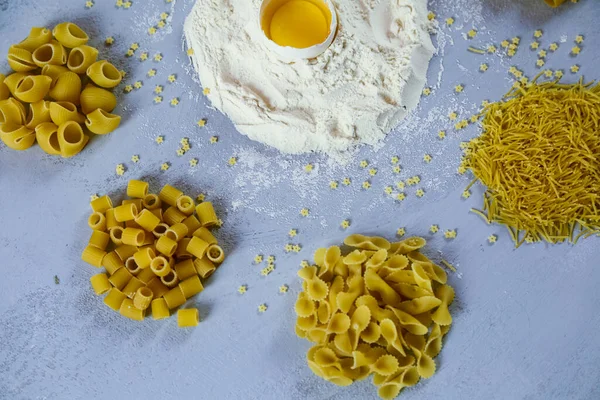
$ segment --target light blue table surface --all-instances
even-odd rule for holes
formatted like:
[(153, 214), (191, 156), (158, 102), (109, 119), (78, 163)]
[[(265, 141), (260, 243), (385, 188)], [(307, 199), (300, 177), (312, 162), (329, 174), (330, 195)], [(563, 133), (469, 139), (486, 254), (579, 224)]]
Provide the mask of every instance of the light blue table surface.
[[(534, 76), (536, 55), (529, 47), (535, 29), (542, 29), (541, 49), (556, 41), (560, 50), (548, 55), (546, 68), (565, 70), (566, 81), (579, 79), (567, 69), (577, 63), (586, 79), (599, 78), (600, 6), (598, 0), (582, 0), (553, 11), (539, 0), (434, 1), (429, 5), (441, 21), (451, 16), (457, 20), (452, 28), (444, 26), (433, 39), (440, 47), (428, 74), (433, 94), (423, 98), (419, 107), (378, 149), (360, 148), (350, 165), (340, 166), (319, 155), (287, 156), (239, 135), (227, 117), (209, 107), (185, 53), (182, 26), (194, 0), (154, 1), (134, 0), (129, 10), (115, 8), (114, 1), (97, 0), (90, 10), (83, 0), (44, 1), (0, 0), (0, 54), (5, 55), (10, 45), (26, 36), (31, 26), (50, 26), (69, 19), (88, 31), (101, 54), (128, 72), (124, 83), (143, 82), (143, 87), (126, 95), (119, 85), (117, 113), (123, 116), (122, 126), (110, 135), (94, 138), (80, 155), (69, 160), (48, 156), (37, 146), (23, 153), (0, 147), (0, 399), (376, 399), (376, 390), (368, 380), (343, 389), (320, 380), (307, 368), (304, 355), (311, 344), (295, 336), (293, 304), (301, 286), (296, 274), (301, 260), (310, 259), (315, 248), (338, 243), (350, 232), (382, 235), (392, 239), (399, 227), (428, 239), (427, 254), (437, 261), (445, 258), (459, 269), (448, 278), (458, 294), (452, 309), (455, 321), (439, 357), (437, 374), (402, 393), (401, 399), (600, 399), (600, 289), (599, 238), (593, 237), (574, 246), (535, 244), (515, 249), (504, 227), (486, 224), (469, 209), (481, 206), (483, 189), (477, 185), (467, 201), (460, 194), (472, 178), (455, 174), (460, 158), (459, 143), (478, 134), (475, 125), (456, 133), (446, 115), (454, 110), (467, 119), (484, 99), (497, 100), (512, 85), (506, 70), (513, 64)], [(149, 179), (154, 190), (169, 182), (194, 195), (205, 192), (225, 222), (218, 235), (228, 253), (228, 258), (190, 305), (199, 307), (202, 321), (196, 329), (179, 330), (175, 320), (132, 322), (109, 310), (91, 291), (88, 278), (98, 271), (79, 259), (88, 238), (89, 196), (95, 193), (121, 196), (129, 179)], [(468, 45), (483, 48), (514, 36), (522, 38), (516, 57), (467, 53)], [(421, 185), (407, 189), (407, 199), (400, 203), (384, 194), (384, 187), (414, 175), (421, 176)], [(276, 270), (266, 278), (252, 261), (256, 254), (276, 255)], [(457, 239), (449, 241), (427, 230), (435, 223), (443, 230), (457, 228)], [(575, 59), (568, 55), (576, 34), (585, 34), (582, 54)], [(161, 11), (170, 13), (168, 25), (150, 37), (146, 29), (159, 21)], [(192, 149), (181, 158), (175, 153), (182, 137), (189, 137)], [(365, 158), (379, 172), (372, 179), (357, 163)], [(154, 85), (164, 85), (163, 104), (153, 105)], [(351, 177), (352, 185), (329, 190), (329, 181)], [(287, 254), (282, 250), (287, 242), (303, 245), (300, 254)], [(396, 154), (401, 159), (402, 173), (395, 176), (389, 159)], [(140, 43), (135, 58), (123, 57), (132, 42)], [(465, 92), (457, 96), (452, 90), (457, 83), (465, 84)], [(467, 40), (465, 33), (472, 28), (479, 30), (475, 39)], [(127, 167), (124, 176), (114, 174), (119, 162)], [(370, 178), (373, 188), (362, 191), (361, 182)], [(344, 218), (352, 222), (346, 233), (339, 226)], [(102, 41), (112, 35), (116, 44), (107, 48)], [(137, 56), (146, 50), (151, 59), (142, 63)], [(286, 237), (291, 227), (299, 230), (296, 239)], [(308, 175), (302, 167), (312, 162), (316, 169)], [(241, 284), (249, 285), (246, 295), (236, 293)], [(310, 217), (299, 217), (302, 207), (310, 208)], [(195, 125), (201, 117), (209, 121), (204, 129)], [(171, 162), (169, 171), (160, 172), (160, 163)], [(449, 133), (444, 141), (436, 137), (442, 128)], [(498, 243), (489, 245), (486, 238), (498, 234)], [(434, 156), (430, 165), (423, 162), (425, 152)], [(226, 163), (232, 155), (239, 159), (233, 168)], [(488, 62), (489, 71), (480, 74), (478, 66)], [(181, 100), (176, 108), (167, 103), (175, 96)], [(417, 187), (426, 190), (423, 199), (415, 196)], [(288, 294), (278, 293), (282, 284), (290, 285)], [(261, 302), (269, 306), (264, 314), (256, 310)], [(176, 73), (177, 81), (168, 84), (167, 75)], [(153, 140), (160, 134), (166, 138), (160, 146)], [(211, 135), (220, 137), (217, 145), (208, 143)], [(200, 163), (193, 169), (188, 163), (194, 156)], [(152, 67), (158, 71), (154, 78), (145, 75)], [(9, 71), (3, 55), (0, 72)], [(129, 160), (135, 153), (141, 158), (137, 165)], [(160, 51), (162, 62), (151, 60)]]

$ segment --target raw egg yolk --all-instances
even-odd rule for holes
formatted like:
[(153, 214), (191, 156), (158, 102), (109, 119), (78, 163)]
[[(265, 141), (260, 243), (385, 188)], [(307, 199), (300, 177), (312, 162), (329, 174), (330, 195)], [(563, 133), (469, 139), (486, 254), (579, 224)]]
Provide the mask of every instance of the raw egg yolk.
[(270, 25), (270, 29), (271, 39), (280, 46), (288, 46), (301, 49), (310, 47), (321, 43), (325, 41), (329, 34), (329, 25), (326, 17), (321, 9), (310, 1), (302, 0), (290, 0), (277, 9), (273, 15)]

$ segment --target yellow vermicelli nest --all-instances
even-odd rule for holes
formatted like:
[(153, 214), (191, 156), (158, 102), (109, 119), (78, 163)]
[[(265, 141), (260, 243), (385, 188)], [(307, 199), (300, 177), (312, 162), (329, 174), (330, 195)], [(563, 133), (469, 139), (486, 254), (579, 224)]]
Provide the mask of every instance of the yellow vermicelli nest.
[(424, 239), (415, 236), (393, 244), (382, 238), (354, 234), (346, 238), (344, 244), (353, 249), (344, 256), (339, 246), (318, 249), (314, 256), (315, 265), (302, 268), (297, 274), (303, 279), (303, 289), (294, 305), (297, 316), (296, 334), (316, 344), (307, 353), (308, 366), (317, 375), (337, 385), (346, 386), (373, 374), (373, 382), (378, 388), (378, 395), (384, 399), (394, 399), (404, 387), (413, 386), (422, 378), (430, 378), (436, 371), (435, 357), (441, 352), (443, 336), (449, 331), (452, 320), (448, 307), (454, 299), (454, 289), (446, 284), (447, 276), (444, 270), (418, 251), (427, 243)]
[[(195, 205), (194, 200), (179, 190), (166, 184), (158, 195), (148, 192), (148, 182), (130, 180), (127, 187), (127, 195), (132, 199), (124, 200), (121, 205), (113, 206), (112, 200), (107, 195), (91, 201), (92, 212), (87, 223), (93, 231), (88, 244), (82, 254), (82, 260), (98, 268), (104, 267), (105, 271), (91, 277), (90, 282), (96, 295), (108, 293), (103, 302), (109, 307), (130, 319), (143, 320), (147, 310), (151, 309), (154, 320), (170, 317), (170, 310), (180, 307), (189, 299), (203, 290), (202, 280), (207, 279), (224, 260), (224, 253), (210, 229), (218, 225), (219, 221), (211, 203), (205, 202)], [(198, 310), (178, 310), (179, 327), (195, 326), (198, 322)]]
[(506, 225), (515, 244), (544, 240), (550, 243), (557, 243), (567, 240), (574, 243), (581, 237), (587, 237), (600, 231), (600, 85), (578, 83), (574, 84), (560, 84), (556, 82), (537, 83), (535, 79), (530, 86), (517, 85), (507, 94), (503, 101), (487, 105), (484, 110), (482, 124), (483, 134), (470, 142), (466, 150), (465, 167), (470, 169), (478, 180), (486, 186), (482, 215), (489, 221)]
[(122, 81), (121, 72), (107, 60), (97, 60), (98, 50), (86, 44), (90, 38), (83, 30), (71, 22), (62, 22), (51, 31), (47, 28), (33, 27), (28, 37), (21, 42), (10, 47), (7, 56), (8, 64), (15, 72), (5, 76), (0, 73), (0, 139), (10, 148), (17, 150), (27, 150), (37, 141), (42, 149), (49, 154), (67, 158), (78, 154), (89, 141), (89, 133), (106, 134), (116, 129), (120, 123), (121, 117), (111, 113), (116, 106), (116, 96), (109, 90)]

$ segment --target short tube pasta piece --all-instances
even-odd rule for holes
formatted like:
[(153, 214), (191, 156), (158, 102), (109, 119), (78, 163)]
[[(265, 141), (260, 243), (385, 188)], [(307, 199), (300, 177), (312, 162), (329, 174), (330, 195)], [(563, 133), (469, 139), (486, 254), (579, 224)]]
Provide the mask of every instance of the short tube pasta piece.
[(112, 202), (109, 196), (105, 195), (105, 196), (100, 197), (90, 202), (90, 205), (93, 211), (103, 213), (109, 209), (113, 207)]
[(142, 270), (137, 274), (137, 278), (141, 281), (146, 285), (153, 279), (157, 276), (154, 273), (150, 268), (147, 268)]
[(80, 95), (80, 100), (82, 112), (87, 115), (97, 109), (101, 109), (109, 113), (113, 111), (117, 103), (116, 96), (111, 92), (105, 89), (99, 88), (89, 83), (83, 90)]
[(122, 201), (122, 205), (132, 204), (136, 204), (135, 205), (138, 211), (142, 210), (143, 208), (142, 199), (127, 199)]
[(193, 255), (198, 258), (203, 258), (205, 255), (209, 246), (209, 244), (200, 238), (193, 236), (187, 246), (187, 251)]
[(72, 49), (69, 54), (67, 62), (67, 67), (73, 72), (77, 74), (85, 74), (88, 67), (92, 65), (97, 60), (98, 52), (96, 48), (89, 46), (85, 45), (81, 45)]
[(153, 194), (148, 194), (143, 198), (142, 203), (144, 207), (145, 208), (149, 210), (158, 209), (161, 207), (161, 201), (159, 197), (155, 194), (151, 193)]
[(153, 250), (155, 250), (155, 238), (151, 232), (147, 232), (146, 230), (145, 235), (144, 242), (141, 244), (145, 247), (148, 246), (152, 247)]
[(148, 193), (149, 184), (146, 182), (138, 180), (129, 180), (127, 187), (127, 196), (135, 198), (143, 199)]
[(98, 230), (94, 230), (89, 240), (88, 244), (95, 247), (105, 251), (110, 241), (110, 235), (107, 233), (103, 231)]
[(193, 258), (192, 254), (187, 251), (187, 246), (189, 242), (192, 239), (188, 238), (183, 238), (178, 242), (178, 246), (175, 255), (176, 259), (180, 261), (181, 261)]
[(109, 279), (110, 283), (116, 288), (120, 290), (124, 288), (133, 276), (126, 268), (119, 268)]
[(129, 281), (122, 290), (122, 291), (128, 298), (133, 299), (133, 298), (135, 294), (140, 288), (145, 287), (145, 284), (140, 280), (136, 277), (134, 275)]
[(80, 27), (75, 24), (71, 22), (64, 22), (55, 26), (52, 31), (52, 35), (63, 45), (68, 48), (73, 48), (84, 45), (88, 42), (89, 36)]
[[(80, 152), (85, 146), (89, 140), (89, 136), (85, 135), (81, 126), (76, 121), (67, 121), (59, 126), (57, 132), (58, 143), (61, 150), (61, 156), (64, 158), (69, 158), (74, 156)], [(56, 103), (51, 103), (51, 116), (52, 114), (52, 105)]]
[(132, 245), (128, 245), (124, 244), (120, 245), (114, 250), (120, 258), (124, 261), (130, 257), (131, 257), (138, 251), (138, 247)]
[(133, 305), (137, 308), (141, 310), (146, 310), (150, 305), (153, 297), (153, 293), (148, 287), (142, 287), (138, 289), (133, 298)]
[(94, 275), (90, 278), (90, 282), (95, 294), (100, 295), (110, 290), (112, 286), (109, 281), (107, 275), (104, 273), (101, 273)]
[(135, 222), (145, 230), (151, 233), (160, 223), (160, 219), (157, 217), (150, 211), (144, 208), (135, 218)]
[(177, 242), (178, 242), (186, 236), (188, 232), (187, 227), (185, 224), (181, 223), (175, 223), (177, 224), (173, 224), (165, 233), (165, 236)]
[(121, 259), (116, 252), (112, 251), (112, 252), (107, 253), (104, 257), (102, 261), (102, 265), (110, 275), (114, 274), (119, 268), (124, 267), (124, 263)]
[(152, 260), (150, 265), (150, 269), (156, 276), (161, 277), (166, 275), (171, 271), (171, 267), (168, 260), (165, 257), (161, 256), (157, 256)]
[(159, 197), (161, 201), (169, 205), (169, 206), (176, 207), (177, 203), (177, 199), (182, 196), (183, 196), (183, 192), (176, 188), (170, 185), (166, 184), (159, 193)]
[(209, 246), (206, 255), (207, 258), (214, 263), (215, 263), (219, 264), (223, 262), (225, 257), (224, 252), (220, 246), (216, 244), (214, 244)]
[(121, 121), (121, 117), (115, 114), (112, 114), (100, 108), (99, 108), (86, 115), (88, 116), (85, 122), (86, 127), (92, 132), (96, 134), (107, 134), (115, 130), (119, 125)]
[(150, 248), (146, 247), (142, 249), (135, 253), (133, 257), (140, 268), (144, 269), (149, 268), (152, 261), (156, 256), (154, 251)]
[(164, 235), (160, 236), (156, 242), (156, 248), (158, 252), (167, 256), (172, 256), (175, 252), (177, 248), (177, 242), (171, 239)]
[(118, 312), (123, 302), (127, 297), (119, 289), (112, 287), (114, 288), (110, 289), (107, 295), (104, 299), (104, 303), (113, 310)]
[(174, 267), (175, 271), (177, 274), (178, 278), (182, 281), (189, 278), (193, 276), (197, 276), (197, 272), (194, 265), (193, 261), (191, 259), (187, 259), (178, 263)]
[(196, 212), (201, 223), (205, 227), (210, 227), (216, 225), (218, 222), (218, 218), (211, 202), (202, 202), (196, 206)]
[(206, 279), (211, 276), (216, 269), (215, 265), (209, 260), (206, 258), (198, 258), (194, 260), (194, 265), (197, 272), (203, 279)]
[(153, 319), (156, 320), (162, 319), (170, 317), (170, 311), (164, 298), (157, 298), (151, 301), (151, 310)]
[(164, 236), (169, 227), (166, 223), (159, 223), (152, 231), (153, 235), (157, 238)]
[(170, 290), (167, 286), (164, 285), (160, 279), (161, 278), (155, 277), (148, 282), (147, 287), (152, 290), (153, 294), (154, 294), (154, 298), (160, 298)]
[(122, 236), (122, 240), (123, 244), (135, 246), (140, 246), (143, 244), (145, 237), (145, 233), (142, 229), (132, 228), (124, 228)]
[(117, 227), (122, 227), (122, 223), (118, 222), (115, 217), (114, 210), (114, 208), (109, 208), (109, 209), (105, 211), (106, 225), (106, 229), (110, 230), (114, 227), (119, 226)]
[(105, 215), (99, 212), (94, 212), (89, 216), (88, 221), (88, 225), (92, 230), (97, 231), (105, 231), (106, 229), (106, 220)]
[(142, 269), (138, 264), (134, 258), (133, 256), (128, 258), (125, 261), (125, 267), (132, 275), (136, 275), (139, 274)]
[(106, 253), (104, 250), (99, 248), (92, 245), (87, 245), (83, 251), (81, 256), (82, 260), (98, 268), (102, 266), (102, 261)]
[(165, 275), (160, 277), (161, 282), (166, 286), (170, 288), (174, 287), (178, 284), (179, 280), (179, 279), (176, 272), (172, 269)]
[(124, 316), (133, 320), (142, 321), (145, 315), (145, 310), (141, 310), (135, 307), (132, 300), (126, 297), (121, 304), (119, 311), (120, 314)]
[(122, 222), (134, 220), (138, 214), (138, 210), (135, 204), (131, 203), (118, 206), (114, 209), (115, 218), (117, 222)]
[(103, 88), (112, 88), (118, 85), (122, 81), (122, 76), (120, 72), (114, 65), (109, 62), (105, 60), (101, 60), (96, 62), (89, 66), (86, 72), (87, 76), (97, 85)]
[(186, 217), (186, 215), (182, 213), (175, 207), (171, 206), (165, 210), (163, 214), (163, 221), (170, 225), (173, 225), (177, 223), (181, 223)]
[(201, 282), (199, 277), (196, 275), (194, 275), (182, 281), (179, 284), (179, 286), (186, 299), (190, 298), (204, 290), (204, 288)]
[(199, 313), (197, 309), (193, 308), (194, 309), (182, 309), (178, 310), (177, 315), (178, 326), (181, 328), (194, 327), (198, 325), (199, 321)]
[(191, 216), (194, 212), (195, 206), (193, 199), (190, 197), (185, 195), (181, 195), (176, 201), (176, 206), (180, 212), (181, 212), (187, 216)]
[(193, 236), (197, 237), (203, 240), (209, 244), (209, 245), (216, 244), (218, 243), (217, 239), (214, 236), (208, 229), (204, 227), (199, 228), (193, 232)]
[(187, 236), (192, 236), (192, 232), (193, 234), (197, 229), (201, 228), (201, 225), (199, 221), (194, 215), (191, 215), (182, 221), (183, 225), (184, 223), (188, 229), (188, 233)]
[[(162, 223), (163, 220), (163, 213), (161, 208), (155, 208), (150, 210), (153, 214), (159, 218)], [(168, 229), (168, 225), (166, 225), (167, 227)]]
[(34, 103), (43, 100), (49, 92), (52, 81), (50, 77), (42, 75), (32, 75), (27, 77), (20, 81), (15, 90), (14, 94), (17, 99), (27, 103)]
[(176, 286), (170, 290), (166, 293), (165, 293), (163, 297), (169, 309), (173, 309), (182, 305), (185, 303), (186, 299), (179, 286)]

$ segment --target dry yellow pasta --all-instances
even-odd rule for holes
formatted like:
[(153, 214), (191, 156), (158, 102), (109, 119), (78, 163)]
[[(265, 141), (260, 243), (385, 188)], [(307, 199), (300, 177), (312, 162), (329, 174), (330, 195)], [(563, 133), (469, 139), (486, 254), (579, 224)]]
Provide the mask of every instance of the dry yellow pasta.
[(43, 67), (46, 65), (64, 65), (67, 61), (67, 53), (64, 47), (58, 41), (52, 40), (51, 42), (43, 45), (37, 48), (32, 54), (32, 59), (35, 64), (39, 67)]
[(202, 202), (196, 206), (196, 212), (201, 223), (203, 227), (210, 227), (215, 226), (218, 222), (218, 218), (211, 202)]
[(15, 90), (14, 95), (19, 100), (26, 103), (34, 103), (43, 100), (49, 92), (52, 81), (50, 77), (42, 75), (36, 76), (32, 75), (26, 77), (20, 81)]
[(40, 27), (32, 27), (28, 36), (28, 37), (16, 45), (15, 46), (26, 50), (32, 52), (39, 47), (44, 44), (49, 43), (52, 39), (52, 35), (51, 31), (46, 28)]
[(181, 328), (190, 327), (194, 327), (198, 325), (199, 321), (199, 314), (198, 310), (194, 308), (195, 309), (182, 309), (178, 310), (177, 315), (178, 326)]
[(52, 35), (63, 45), (68, 48), (73, 48), (84, 45), (88, 42), (89, 36), (80, 27), (73, 23), (69, 22), (64, 22), (55, 26), (52, 31)]
[(93, 47), (85, 45), (81, 45), (74, 48), (70, 51), (67, 61), (67, 68), (77, 74), (85, 74), (88, 67), (96, 62), (98, 54), (98, 50)]
[(600, 153), (600, 138), (597, 133), (597, 124), (600, 119), (600, 85), (579, 83), (569, 85), (552, 82), (538, 83), (537, 78), (528, 86), (516, 85), (505, 96), (503, 101), (487, 105), (482, 113), (483, 134), (469, 143), (463, 165), (472, 171), (476, 179), (480, 181), (487, 187), (483, 201), (483, 211), (476, 211), (485, 217), (487, 222), (496, 222), (506, 226), (517, 247), (526, 241), (545, 241), (552, 243), (568, 241), (575, 243), (580, 237), (588, 237), (600, 232), (600, 166), (594, 161)]
[(31, 52), (13, 45), (9, 49), (7, 59), (9, 65), (14, 71), (19, 72), (24, 72), (31, 71), (37, 68), (37, 66), (34, 62)]
[[(96, 294), (108, 293), (104, 301), (112, 309), (131, 319), (143, 320), (146, 310), (151, 310), (155, 319), (168, 318), (171, 310), (177, 308), (204, 289), (202, 281), (210, 276), (224, 259), (224, 253), (217, 239), (207, 227), (203, 227), (197, 215), (194, 200), (176, 189), (167, 185), (160, 196), (149, 192), (147, 182), (131, 180), (127, 186), (127, 193), (131, 198), (123, 200), (120, 205), (114, 206), (109, 196), (102, 196), (90, 202), (93, 212), (87, 221), (93, 231), (88, 243), (82, 254), (83, 260), (97, 267), (104, 267), (106, 273), (98, 274), (90, 281)], [(166, 216), (165, 220), (172, 223), (163, 222), (163, 208)], [(190, 216), (184, 213), (191, 209)]]
[[(36, 127), (42, 124), (50, 122), (51, 120), (49, 109), (49, 101), (40, 100), (40, 101), (33, 103), (29, 104), (29, 111), (25, 120), (25, 126), (30, 129), (36, 129)], [(37, 135), (37, 129), (36, 132)]]
[(448, 308), (454, 297), (453, 289), (447, 285), (445, 272), (417, 250), (426, 244), (422, 238), (410, 238), (393, 244), (383, 238), (352, 235), (343, 242), (356, 249), (343, 256), (338, 246), (319, 249), (314, 253), (315, 265), (302, 268), (297, 274), (303, 279), (303, 291), (299, 293), (295, 308), (297, 316), (296, 334), (316, 344), (307, 353), (308, 366), (317, 375), (337, 385), (346, 386), (373, 374), (373, 382), (381, 399), (394, 399), (403, 388), (416, 385), (420, 378), (430, 378), (437, 368), (433, 359), (441, 350), (443, 336), (447, 333), (451, 323), (451, 317)]
[(102, 60), (94, 63), (89, 66), (86, 71), (87, 76), (97, 85), (103, 88), (112, 88), (118, 85), (122, 81), (122, 76), (119, 70), (112, 64), (106, 60)]
[(112, 114), (106, 111), (101, 108), (97, 108), (97, 109), (86, 115), (85, 123), (86, 127), (92, 132), (98, 134), (107, 134), (115, 130), (119, 126), (121, 119), (121, 117), (115, 114)]
[(87, 115), (98, 109), (101, 109), (108, 113), (112, 112), (116, 106), (117, 102), (114, 94), (108, 90), (97, 87), (89, 83), (81, 92), (79, 99), (80, 99), (82, 112)]
[(62, 101), (69, 102), (75, 105), (80, 105), (81, 85), (81, 79), (76, 73), (69, 71), (62, 73), (52, 80), (52, 84), (48, 93), (51, 98), (57, 101)]

